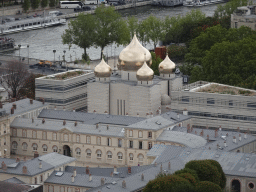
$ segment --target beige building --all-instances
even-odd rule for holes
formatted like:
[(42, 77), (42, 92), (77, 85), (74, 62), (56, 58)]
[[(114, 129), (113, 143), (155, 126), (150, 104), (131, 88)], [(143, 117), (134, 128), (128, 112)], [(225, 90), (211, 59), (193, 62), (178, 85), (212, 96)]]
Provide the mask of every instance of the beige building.
[(36, 91), (35, 89), (36, 96), (36, 100), (41, 100), (39, 99), (44, 98), (45, 102), (50, 103), (50, 108), (54, 108), (62, 110), (64, 109), (69, 110), (87, 111), (87, 83), (94, 80), (94, 73), (89, 70), (73, 70), (69, 71), (46, 76), (38, 78), (35, 81)]
[(232, 14), (231, 15), (231, 28), (240, 28), (241, 26), (245, 26), (251, 28), (252, 30), (256, 30), (256, 19), (255, 10), (256, 6), (244, 6), (242, 7), (238, 7), (236, 11)]

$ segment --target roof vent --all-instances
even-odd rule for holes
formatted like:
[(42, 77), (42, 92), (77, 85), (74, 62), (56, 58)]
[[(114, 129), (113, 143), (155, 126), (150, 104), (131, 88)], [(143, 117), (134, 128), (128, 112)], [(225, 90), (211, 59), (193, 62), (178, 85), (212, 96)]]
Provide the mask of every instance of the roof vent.
[(246, 159), (248, 162), (250, 158), (248, 157), (246, 157)]
[(216, 154), (215, 157), (218, 158), (221, 156), (218, 154)]
[(64, 173), (62, 172), (58, 172), (54, 175), (57, 176), (61, 177)]
[(158, 121), (154, 122), (158, 125), (161, 125), (161, 122)]
[(113, 186), (114, 185), (118, 183), (115, 181), (112, 182)]

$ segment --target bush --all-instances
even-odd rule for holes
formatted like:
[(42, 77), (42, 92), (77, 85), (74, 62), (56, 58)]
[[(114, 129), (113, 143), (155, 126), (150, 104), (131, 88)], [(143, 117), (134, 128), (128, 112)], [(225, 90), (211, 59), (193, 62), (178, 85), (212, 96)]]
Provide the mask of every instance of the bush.
[(222, 191), (219, 185), (213, 183), (208, 181), (202, 181), (198, 183), (197, 184), (195, 190), (197, 192), (222, 192)]
[(181, 173), (179, 174), (178, 175), (178, 176), (183, 178), (189, 181), (191, 185), (192, 184), (194, 187), (198, 181), (199, 180), (196, 180), (194, 176), (192, 174), (188, 173)]
[(185, 56), (185, 55), (187, 52), (187, 48), (183, 46), (175, 45), (171, 45), (167, 47), (168, 51), (168, 55), (171, 60), (180, 61), (178, 60), (183, 60)]
[(196, 180), (196, 181), (200, 181), (199, 180), (198, 176), (195, 170), (187, 168), (186, 168), (179, 170), (174, 173), (174, 175), (178, 175), (188, 173), (192, 175)]
[(210, 161), (200, 160), (189, 161), (185, 166), (185, 168), (189, 168), (195, 170), (198, 176), (200, 181), (209, 181), (214, 183), (220, 186), (221, 174), (215, 166), (210, 163)]
[(157, 55), (153, 52), (151, 52), (152, 59), (152, 63), (151, 68), (154, 72), (155, 75), (159, 75), (159, 72), (158, 67), (161, 62), (162, 62), (162, 59), (160, 57), (156, 56)]

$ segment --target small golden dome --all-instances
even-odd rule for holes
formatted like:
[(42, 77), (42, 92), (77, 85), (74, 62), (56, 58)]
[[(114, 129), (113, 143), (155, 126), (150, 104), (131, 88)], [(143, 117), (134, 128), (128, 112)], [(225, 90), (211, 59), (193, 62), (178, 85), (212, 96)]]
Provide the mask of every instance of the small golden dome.
[(158, 69), (159, 67), (159, 73), (166, 74), (170, 74), (174, 72), (175, 67), (175, 63), (173, 63), (169, 58), (167, 54), (166, 57), (161, 63), (160, 62)]
[(126, 71), (137, 71), (143, 65), (144, 61), (144, 55), (146, 52), (146, 61), (149, 66), (151, 66), (152, 62), (152, 59), (151, 54), (146, 48), (141, 45), (136, 36), (135, 34), (133, 38), (133, 39), (127, 47), (123, 49), (119, 55), (118, 64), (119, 62), (119, 68)]
[(94, 72), (96, 77), (101, 77), (99, 78), (106, 77), (110, 77), (112, 73), (112, 69), (111, 68), (104, 60), (103, 58), (100, 63), (95, 67)]
[(145, 60), (144, 63), (141, 68), (137, 71), (136, 76), (138, 81), (151, 81), (153, 79), (154, 75), (154, 72), (147, 64)]

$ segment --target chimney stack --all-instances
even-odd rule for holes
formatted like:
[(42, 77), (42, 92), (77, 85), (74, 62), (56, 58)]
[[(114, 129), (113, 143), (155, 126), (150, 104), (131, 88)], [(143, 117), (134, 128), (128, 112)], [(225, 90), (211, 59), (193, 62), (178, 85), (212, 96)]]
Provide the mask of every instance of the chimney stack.
[(77, 126), (77, 120), (74, 124), (74, 126)]
[(131, 174), (131, 166), (128, 166), (128, 174)]
[(39, 166), (39, 168), (42, 169), (42, 163), (40, 161)]
[(126, 116), (128, 116), (128, 113), (126, 113)]
[(169, 161), (168, 166), (168, 170), (171, 170), (171, 163)]
[(11, 114), (14, 114), (14, 108), (12, 106), (11, 110)]
[(126, 183), (124, 179), (122, 183), (122, 188), (126, 188)]
[(154, 167), (158, 166), (157, 165), (156, 161), (154, 164)]
[(247, 139), (247, 133), (244, 133), (244, 139)]
[(74, 177), (76, 177), (77, 173), (76, 169), (74, 169), (73, 174)]
[(107, 110), (106, 112), (105, 110), (104, 114), (108, 114)]
[(33, 99), (30, 99), (30, 104), (33, 104)]
[(103, 178), (101, 178), (101, 185), (104, 185), (105, 183), (105, 179)]
[(161, 163), (160, 169), (160, 173), (162, 173), (163, 169), (162, 165)]
[(63, 109), (64, 112), (66, 110), (64, 106)]
[(86, 174), (90, 174), (89, 167), (90, 166), (86, 166)]
[(64, 119), (63, 124), (64, 125), (66, 125), (66, 121)]
[(20, 159), (18, 158), (16, 158), (16, 163), (20, 162)]
[(215, 138), (218, 137), (218, 130), (216, 128), (215, 133)]
[(242, 137), (241, 139), (241, 134), (239, 134), (239, 141), (241, 141)]
[(74, 183), (74, 177), (75, 179), (74, 175), (71, 176), (72, 180), (72, 183)]
[[(187, 133), (188, 133), (192, 132), (190, 130), (190, 124), (187, 124)], [(180, 123), (179, 126), (180, 128)]]
[(237, 131), (238, 132), (240, 132), (240, 128), (238, 126)]
[(146, 118), (149, 118), (149, 113), (146, 113)]
[(217, 151), (219, 148), (219, 144), (217, 144)]
[(45, 119), (42, 119), (42, 124), (46, 123), (45, 122)]
[(207, 135), (207, 141), (209, 144), (209, 135)]
[(178, 112), (177, 115), (177, 119), (180, 119), (180, 116)]
[(5, 172), (7, 169), (7, 167), (5, 163), (4, 162), (3, 160), (2, 164), (2, 168)]
[(222, 129), (220, 125), (219, 127), (219, 131), (222, 131)]
[(54, 110), (56, 110), (56, 106), (54, 106)]
[(236, 143), (236, 138), (237, 137), (233, 136), (233, 142)]
[(197, 135), (197, 131), (195, 131), (195, 135)]
[(137, 113), (137, 117), (139, 117), (139, 113)]
[(92, 176), (93, 175), (89, 174), (89, 182), (93, 181), (92, 180)]
[(75, 112), (75, 108), (73, 108), (73, 112)]
[(42, 99), (42, 103), (44, 106), (45, 102), (44, 98), (42, 98)]
[(96, 114), (96, 110), (94, 110), (93, 113)]
[(15, 103), (13, 103), (13, 108), (16, 109), (17, 108)]
[(224, 141), (224, 147), (227, 147), (226, 141)]
[(12, 98), (11, 101), (11, 102), (15, 102), (16, 100), (16, 98)]
[(27, 159), (26, 156), (24, 156), (23, 160), (25, 163)]
[(25, 166), (23, 166), (22, 171), (23, 174), (27, 174), (27, 167)]
[(183, 110), (183, 115), (186, 115), (187, 117), (188, 113), (188, 112), (186, 108)]
[(114, 172), (117, 172), (117, 168), (118, 167), (114, 166)]
[(141, 181), (144, 181), (144, 174), (142, 172), (141, 177)]

